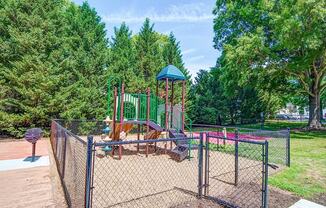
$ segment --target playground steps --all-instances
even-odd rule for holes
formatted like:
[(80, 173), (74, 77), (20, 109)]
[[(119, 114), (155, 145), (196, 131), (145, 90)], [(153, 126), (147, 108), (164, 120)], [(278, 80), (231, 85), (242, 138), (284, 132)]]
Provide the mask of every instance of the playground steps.
[[(188, 155), (189, 149), (189, 140), (180, 140), (178, 141), (174, 141), (174, 142), (176, 145), (176, 147), (171, 151), (177, 155), (177, 159), (180, 161), (184, 160)], [(187, 136), (182, 132), (175, 129), (169, 129), (169, 137), (172, 138), (187, 138)], [(190, 148), (193, 149), (193, 147)]]
[[(181, 131), (178, 132), (176, 129), (169, 129), (169, 137), (172, 138), (188, 138), (188, 136), (184, 133)], [(190, 140), (189, 139), (187, 140), (183, 140), (175, 141), (174, 143), (178, 146), (184, 146), (188, 148), (189, 148), (189, 144)], [(198, 146), (194, 144), (191, 144), (191, 149), (198, 149)]]

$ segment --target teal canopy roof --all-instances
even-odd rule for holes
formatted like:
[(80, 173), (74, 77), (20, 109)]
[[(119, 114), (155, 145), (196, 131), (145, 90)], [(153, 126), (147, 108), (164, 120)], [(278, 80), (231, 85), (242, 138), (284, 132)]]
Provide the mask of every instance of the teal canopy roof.
[(169, 65), (167, 66), (161, 70), (159, 74), (157, 75), (156, 79), (159, 80), (165, 80), (167, 77), (170, 80), (176, 81), (179, 80), (184, 80), (186, 79), (183, 73), (176, 67), (172, 65)]

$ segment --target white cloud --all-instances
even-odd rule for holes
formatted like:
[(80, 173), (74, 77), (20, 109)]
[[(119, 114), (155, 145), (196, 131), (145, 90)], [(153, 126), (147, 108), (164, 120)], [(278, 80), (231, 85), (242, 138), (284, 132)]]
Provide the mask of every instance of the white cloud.
[(189, 71), (192, 79), (193, 81), (196, 76), (198, 71), (201, 69), (207, 70), (211, 68), (209, 67), (213, 67), (211, 65), (207, 64), (191, 64), (187, 65), (186, 63), (186, 67)]
[(202, 55), (198, 55), (200, 56), (195, 56), (185, 59), (186, 62), (192, 62), (200, 60), (206, 57)]
[(142, 15), (137, 15), (132, 11), (128, 11), (107, 15), (103, 15), (103, 20), (110, 23), (119, 23), (123, 22), (130, 23), (142, 23), (146, 17), (150, 18), (153, 22), (199, 22), (210, 20), (214, 17), (211, 13), (211, 8), (201, 2), (197, 3), (193, 3), (180, 5), (171, 5), (164, 13), (160, 14), (153, 8), (148, 10), (147, 12)]
[(191, 53), (196, 51), (196, 49), (192, 48), (190, 49), (189, 49), (182, 51), (182, 55), (190, 54)]

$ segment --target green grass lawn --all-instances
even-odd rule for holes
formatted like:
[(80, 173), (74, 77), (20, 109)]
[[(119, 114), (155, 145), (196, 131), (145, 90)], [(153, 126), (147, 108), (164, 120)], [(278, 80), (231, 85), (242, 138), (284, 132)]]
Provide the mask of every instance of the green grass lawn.
[[(265, 121), (264, 130), (277, 130), (289, 128), (291, 129), (291, 167), (285, 169), (270, 177), (269, 184), (278, 188), (289, 191), (305, 198), (312, 198), (319, 194), (326, 193), (326, 131), (301, 131), (300, 128), (305, 127), (307, 124), (303, 122), (270, 121), (269, 121)], [(207, 128), (199, 127), (194, 129), (194, 131), (215, 131), (219, 128)], [(252, 128), (259, 129), (261, 124), (250, 124), (248, 125), (242, 125), (243, 128)], [(234, 128), (228, 128), (227, 131), (234, 131)], [(245, 156), (251, 158), (250, 154)], [(228, 152), (227, 147), (224, 152)], [(243, 154), (247, 152), (245, 150)]]
[(277, 174), (270, 179), (270, 184), (280, 188), (286, 190), (293, 192), (301, 196), (306, 197), (311, 197), (316, 194), (321, 193), (326, 193), (326, 132), (292, 132), (291, 135), (291, 167)]
[[(270, 185), (292, 192), (303, 197), (310, 198), (317, 194), (326, 193), (326, 131), (313, 131), (309, 132), (305, 131), (293, 130), (291, 133), (291, 167), (283, 170), (270, 178)], [(287, 127), (294, 129), (303, 127), (307, 124), (300, 122), (285, 122), (267, 121), (264, 129), (272, 130), (283, 129)], [(246, 125), (245, 127), (259, 127), (261, 125)]]

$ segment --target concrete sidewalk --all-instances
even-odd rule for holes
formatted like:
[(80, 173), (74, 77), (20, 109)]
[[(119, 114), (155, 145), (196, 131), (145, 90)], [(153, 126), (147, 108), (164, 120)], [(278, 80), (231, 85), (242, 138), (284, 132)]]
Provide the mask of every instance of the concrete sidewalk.
[(325, 206), (319, 204), (303, 199), (300, 200), (293, 205), (288, 208), (326, 208)]
[(60, 180), (56, 170), (49, 141), (48, 139), (43, 139), (37, 143), (36, 150), (37, 160), (32, 163), (29, 157), (31, 153), (31, 144), (25, 141), (16, 141), (0, 142), (0, 182), (1, 186), (0, 193), (0, 207), (5, 208), (22, 207), (26, 208), (33, 207), (67, 207), (65, 201), (62, 188), (61, 187)]

